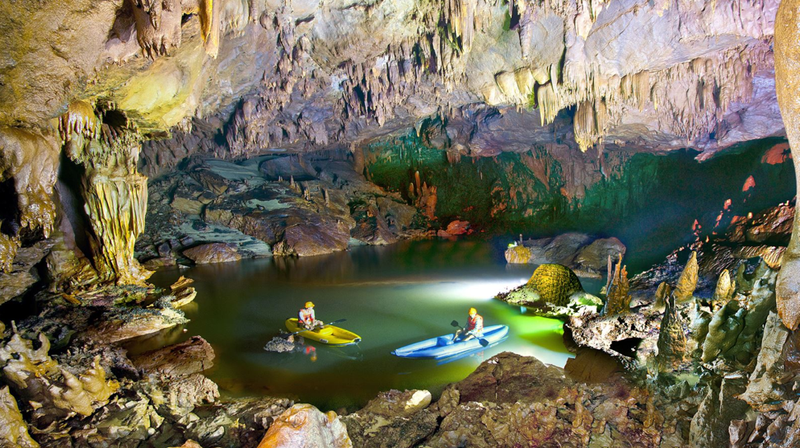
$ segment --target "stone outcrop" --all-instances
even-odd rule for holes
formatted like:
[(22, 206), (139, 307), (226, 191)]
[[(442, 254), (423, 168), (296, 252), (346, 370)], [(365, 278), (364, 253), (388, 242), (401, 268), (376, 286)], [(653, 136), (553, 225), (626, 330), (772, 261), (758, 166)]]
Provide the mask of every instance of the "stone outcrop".
[(554, 264), (543, 264), (536, 269), (527, 283), (504, 293), (497, 294), (496, 298), (506, 302), (510, 305), (524, 307), (533, 314), (547, 317), (564, 318), (574, 315), (579, 315), (595, 313), (598, 307), (602, 305), (602, 300), (584, 291), (575, 273), (565, 266)]
[(403, 201), (398, 195), (385, 192), (354, 171), (352, 164), (338, 153), (325, 153), (319, 159), (303, 156), (263, 157), (236, 164), (215, 159), (198, 160), (186, 170), (184, 178), (177, 173), (153, 183), (146, 233), (137, 243), (141, 259), (150, 266), (156, 267), (176, 264), (186, 258), (198, 263), (216, 260), (270, 256), (310, 256), (345, 250), (353, 239), (361, 243), (376, 245), (391, 244), (401, 239), (423, 234), (425, 227), (418, 221), (416, 209)]
[(608, 268), (608, 258), (615, 260), (625, 253), (626, 247), (616, 238), (598, 238), (578, 233), (566, 233), (553, 238), (547, 238), (532, 240), (530, 239), (515, 243), (506, 250), (505, 255), (507, 263), (523, 264), (527, 263), (534, 264), (555, 263), (565, 265), (582, 276), (589, 277), (602, 277)]
[(434, 432), (438, 425), (438, 413), (428, 409), (432, 398), (430, 392), (422, 390), (412, 390), (402, 391), (392, 390), (380, 394), (359, 411), (342, 417), (342, 421), (347, 427), (347, 431), (354, 446), (387, 447), (409, 448), (415, 446), (417, 442), (425, 439)]
[(241, 259), (241, 255), (237, 252), (235, 248), (225, 243), (211, 243), (204, 244), (187, 249), (182, 254), (197, 264), (215, 263), (237, 261)]
[(60, 365), (48, 355), (50, 343), (47, 337), (40, 334), (38, 339), (39, 347), (34, 350), (32, 341), (25, 339), (16, 332), (0, 350), (0, 361), (4, 378), (14, 387), (15, 392), (28, 401), (35, 402), (33, 420), (45, 422), (44, 426), (53, 421), (77, 415), (90, 416), (96, 408), (104, 406), (112, 395), (119, 389), (119, 383), (115, 380), (106, 378), (106, 372), (100, 364), (100, 358), (96, 356), (89, 369), (79, 373), (73, 373), (67, 368)]

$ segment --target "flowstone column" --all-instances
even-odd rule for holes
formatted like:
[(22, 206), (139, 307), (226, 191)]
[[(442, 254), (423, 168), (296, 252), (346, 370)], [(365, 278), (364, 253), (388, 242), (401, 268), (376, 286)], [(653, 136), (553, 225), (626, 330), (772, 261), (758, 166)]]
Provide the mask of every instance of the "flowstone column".
[[(778, 10), (776, 18), (774, 51), (777, 97), (791, 148), (798, 188), (800, 192), (800, 0), (783, 0)], [(777, 308), (784, 325), (795, 331), (800, 323), (800, 208), (796, 208), (792, 237), (788, 248), (784, 255), (776, 289)]]
[[(137, 172), (136, 166), (141, 146), (139, 133), (129, 127), (125, 118), (116, 117), (116, 124), (101, 124), (91, 111), (82, 110), (79, 118), (71, 121), (85, 125), (84, 129), (76, 129), (62, 124), (62, 136), (66, 142), (66, 154), (70, 159), (83, 167), (84, 171), (81, 188), (85, 211), (91, 226), (90, 243), (92, 247), (94, 266), (104, 281), (113, 281), (117, 284), (143, 284), (151, 273), (142, 267), (134, 257), (134, 247), (137, 237), (144, 230), (147, 201), (147, 178)], [(69, 114), (75, 110), (72, 106)], [(62, 123), (69, 119), (63, 118)]]

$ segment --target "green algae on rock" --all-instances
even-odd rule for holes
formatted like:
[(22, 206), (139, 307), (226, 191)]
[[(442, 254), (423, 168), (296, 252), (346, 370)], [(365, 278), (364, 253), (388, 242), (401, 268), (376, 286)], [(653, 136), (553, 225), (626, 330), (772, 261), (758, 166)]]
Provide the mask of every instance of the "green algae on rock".
[(562, 265), (552, 264), (543, 264), (535, 270), (530, 280), (526, 283), (506, 293), (497, 294), (496, 298), (506, 302), (510, 305), (526, 307), (529, 312), (541, 316), (559, 318), (565, 318), (572, 315), (597, 312), (598, 306), (602, 306), (602, 300), (584, 291), (577, 276), (568, 268)]

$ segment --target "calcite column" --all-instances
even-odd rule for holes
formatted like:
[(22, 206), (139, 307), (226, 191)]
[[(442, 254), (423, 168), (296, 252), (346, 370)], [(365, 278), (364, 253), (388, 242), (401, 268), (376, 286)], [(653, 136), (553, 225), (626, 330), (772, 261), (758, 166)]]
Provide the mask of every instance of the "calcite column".
[[(799, 192), (800, 190), (800, 0), (783, 0), (778, 10), (775, 25), (775, 37), (774, 50), (777, 97), (791, 148)], [(800, 207), (796, 207), (792, 237), (788, 248), (784, 255), (776, 289), (777, 309), (783, 324), (794, 331), (800, 323)]]
[(144, 231), (147, 200), (147, 178), (135, 171), (124, 173), (116, 172), (115, 167), (102, 166), (88, 171), (83, 183), (82, 190), (85, 202), (85, 210), (92, 226), (93, 236), (90, 240), (94, 251), (95, 268), (105, 279), (114, 280), (119, 284), (138, 284), (143, 282), (149, 274), (134, 257), (134, 247), (137, 236)]
[[(151, 273), (142, 267), (134, 257), (134, 247), (137, 237), (144, 230), (147, 200), (147, 178), (137, 172), (136, 166), (141, 146), (139, 133), (125, 125), (101, 124), (93, 112), (70, 106), (70, 112), (62, 119), (62, 137), (66, 142), (65, 152), (69, 158), (83, 167), (84, 171), (81, 188), (85, 211), (91, 226), (90, 239), (94, 267), (104, 281), (112, 281), (118, 284), (142, 284)], [(68, 121), (85, 125), (82, 128), (63, 124)]]

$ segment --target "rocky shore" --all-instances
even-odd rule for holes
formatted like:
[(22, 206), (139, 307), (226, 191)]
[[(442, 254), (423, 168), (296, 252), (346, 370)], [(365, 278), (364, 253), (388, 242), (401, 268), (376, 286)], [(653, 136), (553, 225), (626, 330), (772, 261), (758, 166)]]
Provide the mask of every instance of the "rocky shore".
[[(606, 292), (565, 315), (568, 344), (577, 354), (564, 368), (547, 365), (534, 358), (504, 352), (485, 361), (465, 379), (447, 386), (437, 397), (425, 390), (385, 391), (355, 412), (322, 410), (289, 399), (269, 397), (238, 399), (221, 397), (217, 385), (202, 374), (214, 364), (214, 349), (199, 336), (188, 337), (180, 330), (186, 320), (180, 308), (191, 302), (196, 293), (187, 278), (166, 289), (143, 286), (112, 286), (72, 289), (70, 293), (41, 291), (34, 296), (39, 311), (1, 328), (0, 369), (6, 387), (0, 388), (0, 437), (7, 446), (88, 447), (386, 447), (641, 446), (645, 447), (792, 446), (800, 436), (796, 420), (800, 345), (776, 315), (776, 270), (769, 258), (757, 263), (737, 257), (735, 275), (723, 269), (711, 288), (702, 286), (713, 277), (715, 266), (728, 266), (728, 253), (703, 248), (744, 242), (737, 235), (761, 234), (764, 241), (780, 243), (781, 224), (765, 232), (762, 217), (785, 216), (786, 204), (748, 219), (745, 229), (739, 221), (716, 240), (700, 244), (679, 269), (674, 259), (629, 281), (623, 265), (615, 262)], [(586, 297), (575, 274), (564, 266), (538, 271), (524, 288), (534, 288), (537, 299), (561, 306)], [(155, 335), (160, 338), (152, 351), (130, 354), (127, 343)], [(653, 289), (653, 278), (662, 281)]]

